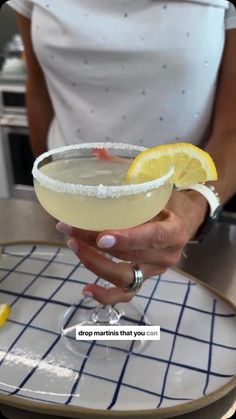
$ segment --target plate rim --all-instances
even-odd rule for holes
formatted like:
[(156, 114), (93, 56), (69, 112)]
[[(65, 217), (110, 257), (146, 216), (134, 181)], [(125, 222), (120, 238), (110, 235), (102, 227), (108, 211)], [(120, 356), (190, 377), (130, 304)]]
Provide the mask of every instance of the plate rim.
[[(44, 414), (51, 414), (74, 418), (78, 418), (78, 414), (81, 414), (86, 419), (104, 417), (115, 418), (136, 417), (138, 412), (138, 417), (169, 418), (196, 411), (211, 404), (220, 399), (236, 388), (236, 374), (228, 382), (216, 390), (206, 396), (201, 397), (191, 401), (174, 406), (153, 409), (121, 410), (93, 409), (78, 406), (58, 404), (59, 405), (48, 402), (42, 402), (25, 399), (17, 395), (5, 395), (0, 391), (0, 403), (13, 407), (33, 412)], [(185, 272), (181, 269), (177, 267), (171, 267), (170, 269), (180, 273), (199, 284), (213, 293), (228, 305), (236, 313), (236, 304), (230, 300), (220, 291), (196, 277)], [(42, 245), (56, 247), (67, 248), (65, 241), (28, 240), (4, 241), (0, 242), (0, 257), (1, 255), (1, 247), (15, 245)]]

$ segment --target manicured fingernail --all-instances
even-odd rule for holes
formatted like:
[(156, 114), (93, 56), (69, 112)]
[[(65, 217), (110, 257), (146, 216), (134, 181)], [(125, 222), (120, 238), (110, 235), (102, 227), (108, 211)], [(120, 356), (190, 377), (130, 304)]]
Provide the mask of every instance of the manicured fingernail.
[(107, 249), (112, 247), (114, 246), (116, 242), (116, 238), (114, 236), (110, 235), (105, 235), (99, 239), (98, 243), (98, 247), (103, 249)]
[(84, 297), (88, 297), (93, 298), (93, 293), (89, 291), (83, 291), (82, 294)]
[(57, 222), (56, 228), (59, 232), (64, 234), (66, 235), (70, 235), (72, 231), (73, 228), (70, 226), (64, 223), (60, 222), (58, 224)]
[(67, 243), (68, 248), (74, 252), (74, 253), (78, 253), (79, 249), (79, 245), (78, 244), (75, 240), (71, 239), (73, 240), (69, 240)]

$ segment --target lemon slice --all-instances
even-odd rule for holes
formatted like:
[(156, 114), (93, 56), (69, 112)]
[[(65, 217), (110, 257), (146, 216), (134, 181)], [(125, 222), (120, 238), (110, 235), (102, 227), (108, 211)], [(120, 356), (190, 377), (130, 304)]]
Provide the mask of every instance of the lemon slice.
[(2, 327), (4, 325), (10, 314), (11, 310), (10, 306), (7, 304), (0, 304), (0, 327)]
[(143, 182), (155, 179), (164, 175), (170, 168), (172, 165), (174, 168), (174, 173), (172, 180), (176, 187), (184, 187), (189, 186), (195, 183), (203, 183), (207, 181), (217, 180), (217, 171), (214, 163), (209, 154), (198, 147), (190, 143), (176, 143), (174, 144), (166, 144), (153, 147), (143, 151), (134, 159), (129, 168), (127, 174), (127, 180), (130, 182)]

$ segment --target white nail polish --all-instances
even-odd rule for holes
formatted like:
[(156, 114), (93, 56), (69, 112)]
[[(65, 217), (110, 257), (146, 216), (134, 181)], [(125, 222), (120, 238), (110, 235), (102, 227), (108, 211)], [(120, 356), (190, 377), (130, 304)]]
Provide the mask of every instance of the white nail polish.
[(59, 222), (56, 226), (56, 228), (59, 232), (69, 236), (72, 232), (72, 229), (74, 229), (70, 226), (61, 222)]
[(116, 242), (116, 238), (114, 236), (110, 235), (105, 235), (99, 239), (98, 243), (98, 247), (103, 249), (107, 249), (112, 247), (114, 246)]

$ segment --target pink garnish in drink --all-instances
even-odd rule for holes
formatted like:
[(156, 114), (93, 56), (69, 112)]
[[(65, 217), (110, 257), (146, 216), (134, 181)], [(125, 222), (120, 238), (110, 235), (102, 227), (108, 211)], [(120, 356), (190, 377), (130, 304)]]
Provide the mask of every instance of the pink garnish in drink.
[(126, 160), (126, 159), (121, 158), (123, 157), (113, 156), (107, 149), (103, 148), (94, 148), (92, 151), (92, 155), (97, 158), (109, 161), (116, 161), (118, 162)]

